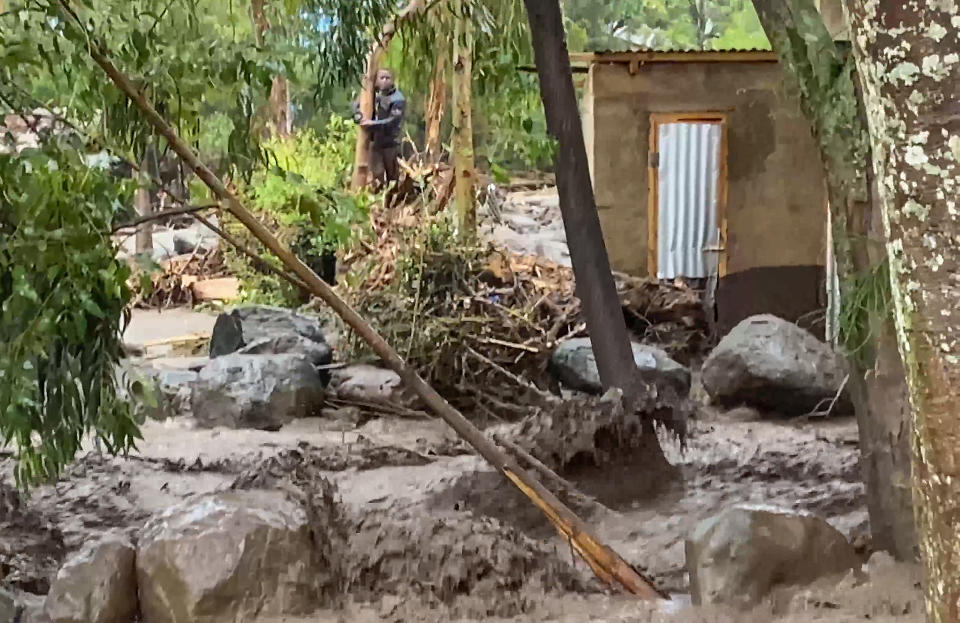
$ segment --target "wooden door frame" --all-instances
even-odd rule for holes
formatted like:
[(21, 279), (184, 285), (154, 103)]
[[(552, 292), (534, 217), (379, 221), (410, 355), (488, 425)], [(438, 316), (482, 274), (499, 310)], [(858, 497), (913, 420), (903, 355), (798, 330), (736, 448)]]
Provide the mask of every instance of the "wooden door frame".
[[(717, 215), (720, 234), (718, 243), (722, 250), (719, 251), (718, 276), (723, 278), (727, 273), (727, 210), (728, 188), (728, 112), (691, 112), (687, 113), (650, 113), (648, 164), (648, 274), (656, 280), (658, 271), (659, 231), (659, 148), (660, 126), (670, 123), (719, 123), (721, 128), (719, 179), (717, 192), (718, 196)], [(657, 160), (653, 160), (655, 153)]]

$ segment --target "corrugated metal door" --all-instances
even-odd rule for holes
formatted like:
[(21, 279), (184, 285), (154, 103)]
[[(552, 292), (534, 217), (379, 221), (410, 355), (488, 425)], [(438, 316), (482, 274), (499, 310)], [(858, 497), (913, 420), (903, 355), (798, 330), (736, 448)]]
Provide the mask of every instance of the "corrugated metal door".
[(658, 278), (671, 279), (679, 277), (704, 278), (716, 275), (720, 232), (718, 215), (722, 124), (710, 122), (682, 123), (659, 124), (657, 267)]

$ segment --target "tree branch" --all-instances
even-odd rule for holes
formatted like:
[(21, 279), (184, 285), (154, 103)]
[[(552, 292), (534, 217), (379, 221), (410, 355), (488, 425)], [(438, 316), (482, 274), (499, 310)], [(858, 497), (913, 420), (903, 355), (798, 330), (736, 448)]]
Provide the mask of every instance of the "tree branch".
[(119, 224), (114, 226), (111, 231), (115, 233), (124, 229), (135, 227), (148, 222), (162, 219), (167, 217), (188, 214), (192, 214), (207, 209), (218, 208), (222, 205), (218, 202), (217, 203), (198, 205), (187, 205), (177, 208), (173, 208), (137, 218), (131, 221)]

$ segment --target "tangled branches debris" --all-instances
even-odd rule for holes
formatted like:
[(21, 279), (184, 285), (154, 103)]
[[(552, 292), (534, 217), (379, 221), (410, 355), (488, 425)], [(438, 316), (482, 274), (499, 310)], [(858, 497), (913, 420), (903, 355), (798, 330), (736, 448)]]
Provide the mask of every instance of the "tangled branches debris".
[[(425, 193), (420, 202), (374, 210), (371, 215), (373, 237), (344, 259), (350, 275), (339, 287), (348, 299), (420, 373), (432, 385), (460, 409), (483, 421), (513, 421), (530, 415), (525, 405), (538, 404), (560, 389), (547, 370), (548, 359), (559, 342), (583, 334), (585, 327), (571, 269), (540, 257), (521, 255), (487, 244), (465, 244), (456, 237), (446, 215), (433, 211), (433, 203)], [(645, 318), (649, 327), (668, 318), (692, 334), (698, 330), (702, 315), (696, 293), (677, 287), (662, 288), (655, 282), (621, 276), (618, 280), (623, 301), (637, 318)], [(347, 355), (359, 358), (368, 354), (355, 338)], [(689, 313), (690, 319), (676, 318)]]
[(527, 395), (548, 391), (552, 383), (546, 369), (549, 356), (558, 341), (583, 331), (570, 271), (539, 258), (517, 256), (489, 246), (460, 244), (445, 217), (405, 206), (382, 211), (374, 217), (377, 246), (369, 245), (366, 254), (352, 258), (353, 281), (345, 285), (347, 297), (418, 370), (426, 380), (465, 411), (481, 417), (515, 419), (522, 415), (516, 406)]
[(157, 270), (150, 272), (135, 264), (130, 283), (133, 294), (131, 302), (135, 307), (150, 308), (165, 308), (184, 305), (192, 305), (195, 300), (193, 285), (201, 280), (218, 278), (227, 276), (228, 272), (223, 255), (219, 248), (204, 251), (198, 247), (195, 251), (168, 259), (160, 262)]

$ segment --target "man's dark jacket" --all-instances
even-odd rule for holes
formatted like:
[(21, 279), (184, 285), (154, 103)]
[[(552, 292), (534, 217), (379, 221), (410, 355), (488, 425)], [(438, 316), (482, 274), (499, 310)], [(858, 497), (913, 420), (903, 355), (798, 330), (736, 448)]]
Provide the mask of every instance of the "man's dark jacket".
[[(369, 129), (374, 147), (381, 148), (396, 147), (400, 145), (403, 122), (406, 104), (405, 98), (398, 88), (394, 87), (386, 92), (377, 92), (374, 107), (374, 120)], [(355, 101), (352, 106), (355, 121), (359, 122), (362, 118), (359, 106), (359, 101)]]

